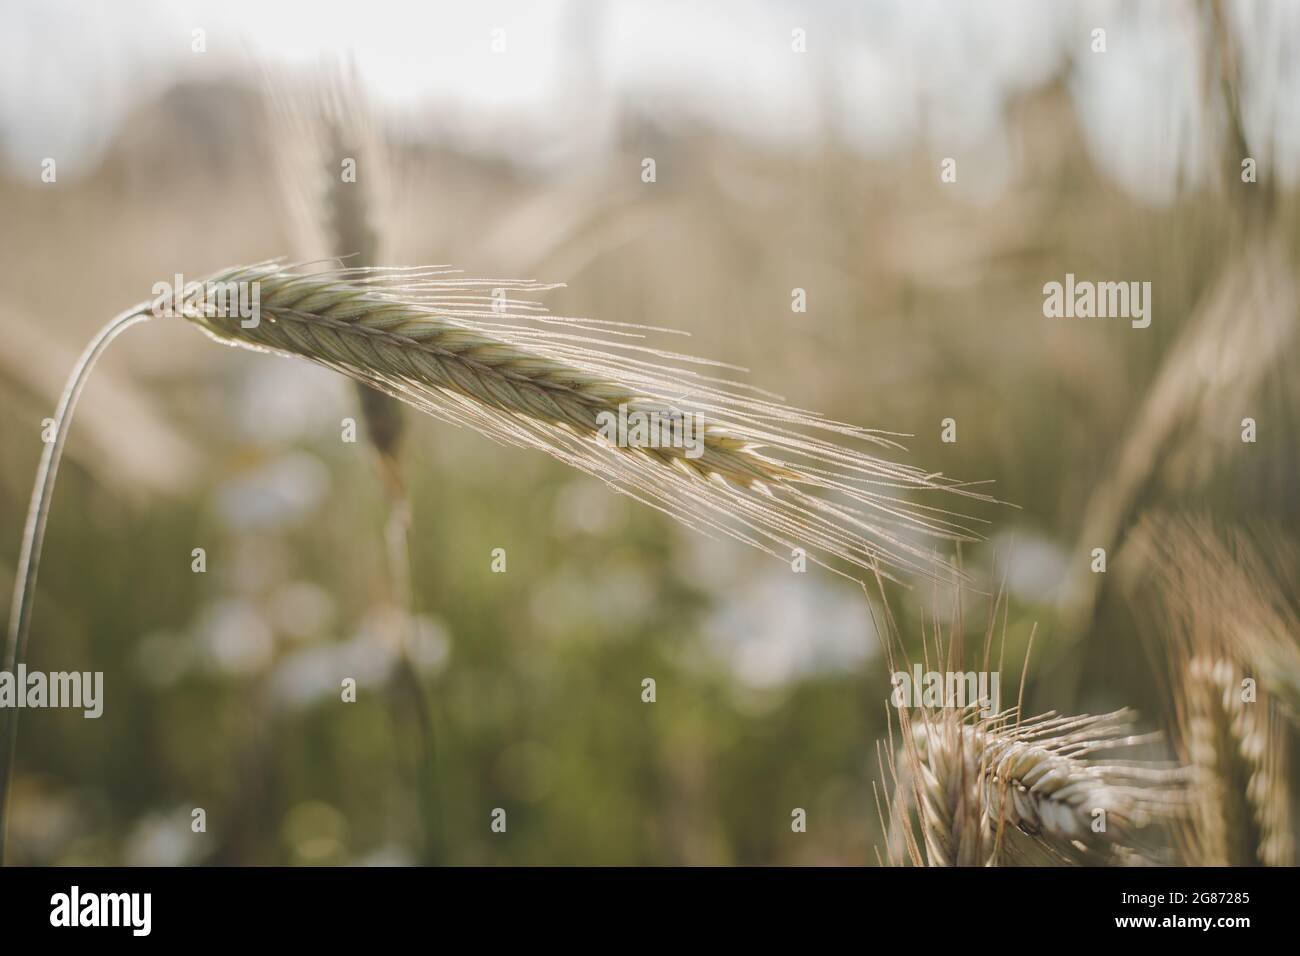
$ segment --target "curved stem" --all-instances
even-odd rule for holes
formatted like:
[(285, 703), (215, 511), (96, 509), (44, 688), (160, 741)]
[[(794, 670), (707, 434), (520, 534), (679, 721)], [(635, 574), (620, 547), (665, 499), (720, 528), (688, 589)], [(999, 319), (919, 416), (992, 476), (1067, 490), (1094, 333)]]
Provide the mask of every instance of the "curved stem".
[[(111, 342), (130, 326), (150, 318), (149, 303), (144, 303), (121, 313), (104, 326), (86, 348), (69, 376), (56, 411), (54, 440), (45, 445), (38, 468), (27, 517), (16, 574), (4, 662), (5, 670), (16, 675), (17, 665), (25, 656), (43, 540), (54, 486), (66, 438), (81, 391), (99, 357)], [(19, 709), (9, 707), (5, 722), (3, 753), (0, 757), (0, 865), (3, 865), (9, 792), (15, 756)]]

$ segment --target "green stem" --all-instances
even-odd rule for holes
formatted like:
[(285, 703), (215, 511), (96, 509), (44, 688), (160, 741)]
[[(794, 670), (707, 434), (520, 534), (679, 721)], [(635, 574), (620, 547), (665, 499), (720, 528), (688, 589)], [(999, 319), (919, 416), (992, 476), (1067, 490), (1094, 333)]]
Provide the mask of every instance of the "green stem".
[[(66, 438), (81, 391), (100, 355), (115, 338), (132, 325), (152, 317), (147, 304), (141, 304), (121, 313), (104, 326), (83, 352), (67, 381), (56, 412), (54, 440), (45, 445), (38, 468), (27, 517), (16, 574), (5, 656), (5, 670), (16, 674), (17, 664), (25, 658), (43, 540), (54, 486)], [(8, 801), (16, 749), (18, 710), (12, 707), (6, 715), (3, 753), (0, 757), (0, 866), (4, 861)]]

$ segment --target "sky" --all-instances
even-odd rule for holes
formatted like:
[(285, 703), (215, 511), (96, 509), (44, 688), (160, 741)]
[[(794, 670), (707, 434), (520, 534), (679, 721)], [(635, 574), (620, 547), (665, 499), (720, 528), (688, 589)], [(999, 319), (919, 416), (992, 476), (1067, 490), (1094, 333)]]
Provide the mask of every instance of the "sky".
[[(658, 118), (705, 123), (753, 141), (757, 148), (802, 149), (831, 129), (865, 155), (880, 155), (920, 139), (942, 157), (972, 150), (995, 156), (1005, 152), (1002, 106), (1008, 93), (1040, 83), (1068, 60), (1073, 66), (1070, 83), (1096, 159), (1123, 185), (1154, 201), (1170, 198), (1178, 172), (1201, 172), (1197, 33), (1190, 6), (1120, 2), (829, 0), (823, 2), (640, 0), (554, 0), (462, 3), (322, 0), (308, 4), (239, 0), (0, 0), (0, 158), (12, 174), (31, 171), (48, 155), (60, 158), (60, 173), (91, 169), (125, 115), (175, 83), (232, 77), (255, 86), (280, 71), (310, 71), (340, 55), (353, 61), (372, 101), (412, 136), (453, 138), (464, 150), (509, 153), (522, 164), (566, 161), (565, 143), (609, 141), (620, 106)], [(1294, 181), (1300, 147), (1300, 3), (1232, 3), (1233, 18), (1248, 41), (1248, 124), (1274, 146), (1284, 181)], [(1093, 51), (1095, 29), (1106, 30), (1106, 52)], [(805, 52), (795, 51), (797, 30), (803, 30)], [(195, 30), (203, 30), (203, 51), (195, 51)]]

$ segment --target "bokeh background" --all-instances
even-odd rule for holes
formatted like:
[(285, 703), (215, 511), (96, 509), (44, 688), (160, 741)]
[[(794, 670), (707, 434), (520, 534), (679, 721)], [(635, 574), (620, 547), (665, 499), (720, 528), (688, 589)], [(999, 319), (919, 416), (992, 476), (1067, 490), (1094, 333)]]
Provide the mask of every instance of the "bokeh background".
[[(1296, 266), (1300, 227), (1300, 8), (1287, 3), (589, 2), (437, 4), (78, 3), (2, 0), (0, 46), (0, 579), (8, 591), (45, 418), (77, 353), (99, 325), (163, 281), (272, 257), (319, 258), (295, 205), (294, 136), (284, 103), (307, 104), (341, 62), (384, 149), (377, 231), (390, 264), (453, 263), (471, 275), (565, 282), (546, 299), (553, 312), (689, 330), (691, 352), (749, 367), (748, 379), (837, 419), (906, 433), (909, 462), (990, 485), (1007, 506), (981, 508), (987, 540), (962, 547), (971, 633), (982, 633), (992, 593), (1004, 586), (1009, 687), (1037, 624), (1025, 705), (1074, 713), (1135, 706), (1152, 729), (1165, 719), (1160, 674), (1118, 554), (1140, 513), (1165, 508), (1297, 531)], [(881, 833), (873, 793), (890, 683), (874, 623), (886, 600), (908, 641), (950, 597), (919, 581), (875, 596), (816, 568), (803, 575), (735, 543), (701, 537), (551, 461), (409, 414), (402, 469), (409, 491), (416, 636), (402, 661), (389, 640), (397, 607), (385, 559), (386, 496), (366, 444), (340, 442), (340, 419), (358, 415), (352, 384), (299, 362), (216, 347), (179, 322), (155, 321), (130, 332), (95, 373), (74, 426), (46, 540), (29, 667), (104, 671), (105, 714), (23, 713), (8, 859), (26, 863), (872, 864)], [(1070, 272), (1086, 279), (1153, 283), (1153, 323), (1044, 319), (1042, 286)], [(1110, 552), (1107, 576), (1088, 573), (1091, 547)], [(1258, 443), (1239, 441), (1245, 416), (1259, 421)], [(345, 676), (361, 685), (355, 705), (339, 701)], [(491, 549), (507, 549), (508, 573), (491, 573)], [(808, 832), (791, 833), (793, 807), (808, 810)], [(1241, 182), (1241, 158), (1257, 160), (1258, 182)], [(192, 808), (207, 810), (207, 833), (190, 832)], [(508, 811), (508, 833), (490, 832), (495, 807)], [(642, 678), (657, 680), (657, 703), (641, 702)], [(207, 573), (191, 573), (194, 547), (207, 549)], [(807, 313), (790, 311), (793, 288), (807, 290)], [(944, 158), (957, 159), (957, 182), (939, 181)], [(958, 441), (939, 440), (946, 417), (957, 419)], [(57, 160), (57, 182), (41, 181), (43, 159)], [(657, 182), (642, 182), (643, 158), (656, 159)]]

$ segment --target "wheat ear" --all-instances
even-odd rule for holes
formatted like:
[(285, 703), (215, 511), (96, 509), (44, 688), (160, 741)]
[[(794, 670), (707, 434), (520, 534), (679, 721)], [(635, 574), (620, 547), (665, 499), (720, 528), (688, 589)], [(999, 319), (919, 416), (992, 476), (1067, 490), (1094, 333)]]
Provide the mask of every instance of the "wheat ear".
[[(380, 389), (437, 418), (471, 427), (507, 444), (540, 449), (701, 530), (724, 533), (789, 561), (795, 548), (841, 574), (933, 573), (938, 563), (933, 540), (973, 536), (953, 511), (908, 500), (898, 492), (946, 491), (989, 501), (969, 486), (856, 450), (853, 443), (898, 448), (886, 435), (835, 422), (682, 366), (720, 365), (635, 344), (642, 331), (631, 326), (549, 316), (537, 303), (512, 297), (549, 287), (528, 281), (464, 280), (447, 270), (343, 270), (309, 274), (265, 264), (230, 270), (196, 287), (182, 314), (224, 343), (303, 357)], [(605, 439), (620, 410), (672, 421), (696, 414), (703, 425), (698, 457), (685, 446), (620, 445)], [(260, 322), (242, 322), (217, 290), (232, 283), (255, 284), (260, 290)]]
[(1289, 745), (1277, 694), (1293, 696), (1298, 678), (1295, 610), (1280, 582), (1292, 581), (1297, 564), (1294, 549), (1280, 539), (1259, 543), (1241, 529), (1217, 529), (1207, 518), (1144, 515), (1131, 546), (1155, 587), (1140, 592), (1154, 591), (1158, 658), (1167, 662), (1173, 733), (1181, 755), (1193, 770), (1191, 811), (1179, 832), (1186, 863), (1205, 866), (1293, 865), (1294, 857), (1287, 755)]
[[(894, 784), (888, 826), (880, 809), (889, 863), (942, 866), (1049, 863), (1140, 862), (1163, 851), (1164, 831), (1184, 811), (1186, 779), (1184, 769), (1142, 759), (1099, 759), (1100, 754), (1147, 743), (1153, 738), (1130, 733), (1135, 715), (1126, 709), (1098, 716), (1063, 717), (1051, 712), (1027, 719), (1021, 717), (1035, 629), (1026, 648), (1018, 704), (1004, 710), (996, 699), (971, 702), (958, 699), (912, 707), (890, 697), (901, 734), (901, 746), (896, 746), (891, 715), (888, 720), (890, 752), (889, 774)], [(937, 622), (929, 635), (922, 633), (924, 663), (939, 662), (950, 671), (961, 669), (964, 658), (964, 608), (959, 585), (946, 635)], [(1003, 668), (1007, 603), (1001, 590), (990, 603), (980, 667), (989, 671), (999, 619), (1002, 615), (1002, 639), (995, 666), (1000, 674)], [(908, 657), (891, 614), (876, 626), (891, 673)]]
[(1290, 866), (1293, 854), (1288, 815), (1289, 796), (1285, 779), (1285, 750), (1275, 724), (1277, 716), (1267, 702), (1240, 700), (1241, 680), (1234, 665), (1225, 657), (1197, 656), (1188, 661), (1180, 697), (1185, 744), (1193, 771), (1194, 797), (1187, 832), (1187, 863), (1200, 866)]
[(1092, 754), (1145, 742), (1148, 738), (1129, 734), (1132, 712), (1064, 717), (1049, 713), (1020, 722), (1015, 707), (988, 718), (974, 719), (971, 713), (952, 712), (914, 723), (912, 747), (905, 743), (897, 759), (919, 783), (918, 809), (929, 865), (992, 865), (1038, 859), (1077, 864), (1145, 854), (1141, 830), (1175, 820), (1183, 810), (1185, 775), (1180, 769), (1143, 762), (1096, 760)]
[[(268, 85), (269, 122), (287, 146), (275, 156), (298, 251), (327, 249), (353, 267), (376, 267), (381, 264), (396, 211), (391, 200), (393, 162), (375, 125), (354, 62), (323, 63), (315, 82), (304, 91), (294, 92), (293, 82), (285, 77)], [(405, 498), (400, 469), (400, 450), (405, 427), (401, 403), (359, 381), (356, 390), (368, 440), (374, 450), (391, 499)], [(354, 175), (346, 178), (341, 170), (350, 160)]]

